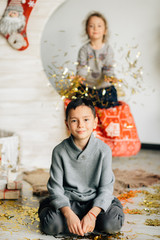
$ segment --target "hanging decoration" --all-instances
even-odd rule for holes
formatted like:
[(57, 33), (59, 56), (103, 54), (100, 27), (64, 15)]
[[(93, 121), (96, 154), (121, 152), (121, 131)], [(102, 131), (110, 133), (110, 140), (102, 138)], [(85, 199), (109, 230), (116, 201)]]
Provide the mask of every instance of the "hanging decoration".
[(25, 50), (29, 45), (26, 32), (27, 24), (30, 14), (37, 0), (8, 0), (8, 3), (4, 13), (0, 21), (0, 33), (6, 38), (8, 42), (14, 49), (19, 50)]

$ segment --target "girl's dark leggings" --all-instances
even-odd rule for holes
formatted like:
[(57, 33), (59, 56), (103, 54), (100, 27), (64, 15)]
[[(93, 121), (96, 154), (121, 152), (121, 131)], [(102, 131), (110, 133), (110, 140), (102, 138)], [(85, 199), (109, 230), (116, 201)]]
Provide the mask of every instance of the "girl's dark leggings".
[[(117, 91), (115, 87), (113, 85), (109, 87), (97, 89), (89, 88), (88, 87), (86, 92), (86, 86), (82, 85), (80, 85), (78, 89), (78, 91), (75, 96), (78, 97), (86, 97), (90, 99), (93, 102), (94, 106), (101, 108), (105, 108), (106, 109), (111, 107), (118, 106), (119, 104), (118, 102)], [(87, 92), (87, 96), (86, 94)]]

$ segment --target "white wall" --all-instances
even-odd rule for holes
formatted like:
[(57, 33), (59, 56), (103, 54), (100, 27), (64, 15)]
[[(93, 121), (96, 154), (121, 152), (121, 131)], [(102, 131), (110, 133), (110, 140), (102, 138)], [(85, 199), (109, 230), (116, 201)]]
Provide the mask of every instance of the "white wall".
[[(48, 168), (50, 166), (51, 154), (53, 147), (63, 139), (66, 135), (66, 131), (64, 123), (64, 112), (63, 103), (60, 97), (52, 87), (48, 87), (48, 80), (43, 70), (40, 54), (40, 44), (41, 34), (44, 26), (51, 13), (64, 1), (62, 0), (46, 0), (48, 1), (38, 0), (31, 14), (28, 22), (27, 33), (30, 45), (25, 51), (18, 51), (11, 48), (4, 37), (0, 35), (0, 129), (8, 131), (15, 132), (20, 138), (20, 156), (21, 164), (26, 167), (31, 167), (35, 166)], [(0, 1), (0, 17), (3, 13), (8, 0)]]
[[(26, 50), (20, 52), (11, 48), (4, 37), (0, 35), (0, 129), (13, 132), (20, 136), (20, 142), (21, 164), (26, 167), (31, 167), (35, 166), (48, 168), (50, 164), (51, 154), (53, 147), (59, 143), (63, 138), (67, 136), (64, 121), (64, 114), (63, 103), (60, 97), (52, 87), (48, 87), (49, 82), (44, 71), (41, 60), (41, 42), (42, 32), (53, 11), (57, 9), (64, 1), (62, 0), (38, 0), (31, 14), (28, 22), (27, 33), (30, 45)], [(159, 55), (159, 18), (160, 14), (158, 13), (160, 4), (159, 0), (136, 0), (132, 1), (126, 0), (119, 0), (105, 1), (99, 0), (106, 3), (104, 10), (109, 20), (111, 35), (110, 41), (114, 46), (115, 42), (119, 45), (115, 48), (115, 55), (119, 56), (118, 47), (123, 46), (127, 43), (137, 43), (142, 55), (139, 65), (143, 65), (144, 69), (144, 83), (147, 90), (144, 92), (130, 97), (128, 102), (134, 115), (140, 136), (141, 141), (148, 143), (160, 143), (159, 130), (159, 91), (160, 87), (158, 79), (159, 75), (159, 63), (156, 59)], [(63, 43), (59, 48), (66, 46), (69, 54), (77, 51), (81, 43), (79, 36), (81, 30), (76, 30), (84, 16), (91, 8), (99, 10), (104, 6), (101, 4), (97, 7), (97, 1), (93, 0), (90, 7), (91, 0), (71, 1), (66, 0), (65, 5), (74, 1), (74, 7), (70, 6), (70, 12), (65, 12), (61, 16), (61, 20), (54, 20), (53, 24), (50, 29), (50, 31), (60, 24), (63, 28), (67, 26), (67, 35), (60, 37), (63, 32), (59, 32), (59, 35), (55, 32), (49, 40), (51, 44), (57, 40), (62, 39)], [(2, 16), (8, 0), (0, 0), (0, 16)], [(155, 92), (150, 95), (150, 86), (155, 88)], [(70, 18), (73, 24), (66, 25)], [(56, 52), (52, 50), (52, 56), (56, 56)], [(69, 48), (67, 44), (77, 46)], [(54, 49), (59, 49), (57, 45)], [(83, 5), (86, 6), (84, 11)], [(136, 101), (135, 105), (132, 103)]]
[[(126, 93), (125, 97), (119, 99), (128, 103), (134, 116), (141, 142), (145, 143), (160, 144), (160, 113), (159, 109), (160, 95), (160, 83), (159, 79), (160, 71), (160, 0), (99, 0), (97, 3), (97, 0), (69, 0), (64, 2), (51, 16), (45, 27), (44, 31), (42, 34), (41, 48), (43, 65), (47, 73), (51, 72), (55, 70), (53, 63), (59, 66), (68, 67), (69, 70), (73, 69), (75, 71), (74, 63), (77, 58), (77, 53), (80, 47), (84, 43), (81, 37), (82, 29), (82, 21), (90, 11), (97, 10), (103, 13), (106, 17), (109, 23), (109, 27), (110, 37), (109, 41), (114, 49), (116, 64), (115, 70), (117, 77), (123, 79), (127, 85), (127, 89), (123, 84), (122, 87)], [(130, 57), (129, 61), (132, 62), (137, 59), (137, 63), (135, 67), (128, 69), (129, 65), (126, 60), (127, 52), (130, 51)], [(141, 67), (143, 70), (142, 78), (138, 77), (134, 78), (130, 76), (132, 73), (136, 74), (140, 72)], [(50, 80), (53, 86), (55, 81), (52, 77)], [(68, 64), (64, 64), (67, 60), (71, 60)], [(133, 94), (132, 89), (136, 90), (136, 94)], [(140, 53), (141, 54), (139, 58), (135, 56)]]

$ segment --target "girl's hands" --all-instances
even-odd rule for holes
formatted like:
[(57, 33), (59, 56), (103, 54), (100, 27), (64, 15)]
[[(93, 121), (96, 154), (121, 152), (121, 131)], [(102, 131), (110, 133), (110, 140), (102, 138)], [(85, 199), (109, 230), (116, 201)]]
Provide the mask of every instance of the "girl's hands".
[(104, 76), (104, 81), (110, 83), (117, 83), (118, 81), (118, 79), (114, 77), (112, 77)]
[(82, 230), (84, 233), (93, 232), (95, 228), (96, 220), (96, 218), (88, 212), (83, 218), (81, 221)]

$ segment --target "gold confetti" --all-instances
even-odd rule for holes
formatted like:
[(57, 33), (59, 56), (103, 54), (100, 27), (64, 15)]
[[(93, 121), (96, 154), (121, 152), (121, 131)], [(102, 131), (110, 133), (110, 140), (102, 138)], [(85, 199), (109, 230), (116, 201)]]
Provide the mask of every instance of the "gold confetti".
[(158, 219), (146, 219), (145, 224), (149, 226), (160, 226), (160, 220)]
[[(139, 60), (142, 52), (138, 50), (138, 45), (133, 46), (128, 46), (127, 45), (128, 49), (121, 47), (117, 50), (123, 53), (123, 59), (127, 62), (121, 68), (118, 72), (123, 76), (119, 79), (113, 76), (107, 77), (105, 75), (105, 81), (110, 83), (116, 87), (118, 97), (124, 97), (130, 91), (130, 96), (136, 94), (141, 91), (144, 91), (143, 84), (143, 67), (139, 65)], [(81, 88), (81, 84), (85, 80), (80, 77), (75, 75), (75, 70), (71, 69), (73, 64), (73, 69), (80, 63), (76, 62), (71, 62), (70, 60), (66, 60), (61, 66), (56, 66), (56, 61), (52, 62), (52, 67), (48, 66), (49, 70), (47, 74), (49, 75), (49, 79), (51, 79), (52, 84), (56, 89), (60, 95), (62, 99), (68, 98), (73, 100), (78, 91), (80, 94), (83, 92), (82, 96), (89, 96), (88, 90), (86, 88), (85, 90)], [(68, 56), (68, 52), (64, 52), (60, 49), (57, 51), (61, 52), (61, 57), (65, 57)], [(84, 67), (89, 74), (93, 70), (89, 66), (85, 65)], [(101, 99), (99, 99), (99, 96), (95, 96), (95, 105), (97, 101), (101, 102)], [(120, 68), (120, 62), (113, 65), (116, 68)], [(106, 94), (104, 88), (102, 91), (102, 97)], [(52, 58), (60, 57), (60, 55), (56, 55)], [(71, 47), (76, 47), (76, 45), (71, 45)], [(64, 30), (60, 30), (60, 32), (65, 32)], [(93, 90), (97, 89), (93, 86)]]
[(129, 125), (125, 127), (128, 128), (129, 128), (129, 129), (134, 127), (132, 126), (134, 125)]
[(128, 224), (134, 224), (136, 223), (132, 222), (127, 221)]
[(103, 97), (106, 93), (106, 90), (104, 88), (102, 91), (102, 92)]
[[(3, 224), (0, 224), (0, 229), (2, 229), (4, 231), (10, 231), (11, 228), (12, 230), (12, 232), (16, 232), (19, 230), (26, 230), (31, 229), (36, 231), (38, 226), (39, 221), (38, 214), (38, 208), (33, 207), (33, 204), (39, 201), (32, 198), (28, 200), (31, 202), (24, 206), (23, 203), (24, 202), (26, 201), (26, 198), (22, 198), (22, 199), (15, 201), (10, 200), (8, 201), (3, 202), (3, 205), (1, 205), (0, 212), (0, 222)], [(9, 225), (5, 224), (9, 222)], [(2, 214), (1, 212), (2, 210)], [(35, 225), (36, 223), (36, 227)]]

